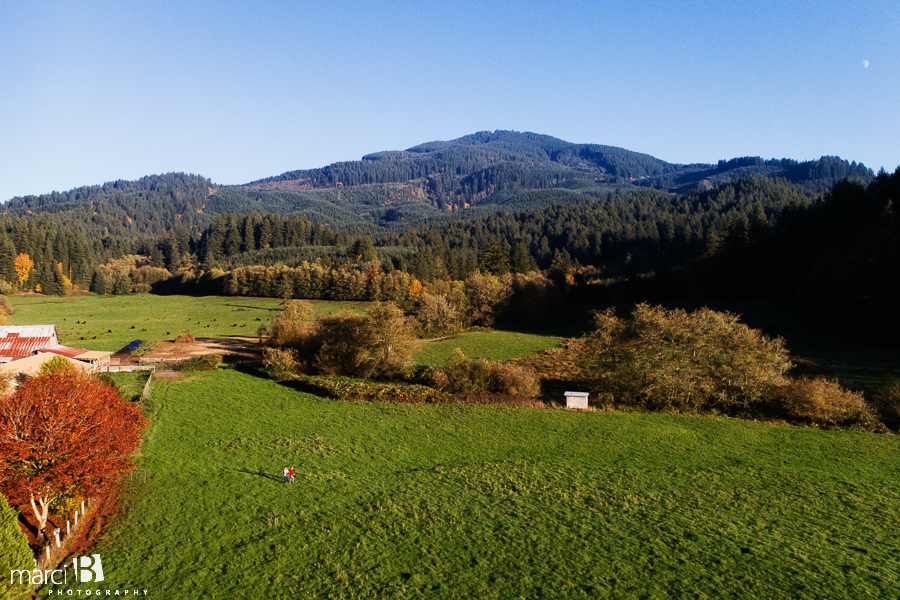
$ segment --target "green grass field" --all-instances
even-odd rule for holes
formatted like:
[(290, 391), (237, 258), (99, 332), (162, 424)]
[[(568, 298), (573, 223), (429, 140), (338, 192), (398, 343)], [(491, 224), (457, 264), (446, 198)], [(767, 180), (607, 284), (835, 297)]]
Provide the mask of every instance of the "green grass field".
[(105, 376), (110, 378), (114, 383), (118, 389), (121, 396), (133, 401), (137, 401), (141, 399), (144, 387), (150, 374), (148, 371), (137, 371), (133, 372), (114, 372), (106, 373)]
[[(126, 295), (122, 296), (84, 296), (64, 298), (37, 296), (12, 296), (14, 314), (8, 319), (12, 325), (55, 323), (63, 344), (90, 350), (117, 351), (134, 340), (172, 339), (177, 335), (189, 332), (196, 337), (254, 336), (260, 324), (269, 326), (271, 319), (282, 310), (282, 300), (250, 297)], [(443, 366), (447, 356), (458, 346), (467, 356), (501, 360), (531, 355), (559, 343), (558, 338), (549, 335), (499, 331), (474, 331), (435, 341), (426, 341), (416, 359), (416, 364)], [(322, 301), (311, 301), (316, 315), (367, 311), (367, 303)]]
[(476, 331), (457, 334), (444, 338), (424, 341), (422, 348), (415, 358), (416, 364), (440, 367), (444, 367), (447, 358), (456, 347), (460, 348), (466, 356), (473, 358), (485, 358), (489, 360), (508, 360), (535, 354), (547, 348), (559, 347), (560, 338), (547, 335), (495, 330), (496, 331)]
[[(134, 340), (172, 339), (177, 335), (190, 332), (196, 337), (254, 336), (260, 324), (268, 326), (271, 318), (280, 312), (282, 301), (278, 299), (264, 298), (209, 296), (160, 296), (145, 294), (118, 296), (84, 296), (57, 298), (41, 296), (11, 296), (14, 313), (8, 320), (12, 325), (41, 324), (55, 324), (62, 343), (66, 345), (93, 350), (117, 351)], [(315, 301), (313, 304), (317, 314), (365, 310), (362, 303)]]
[[(156, 384), (146, 406), (150, 420), (139, 465), (148, 471), (147, 484), (131, 484), (132, 502), (119, 523), (93, 551), (101, 553), (106, 578), (102, 589), (147, 589), (154, 598), (881, 598), (896, 596), (900, 575), (900, 463), (896, 459), (900, 444), (896, 436), (817, 430), (711, 418), (453, 405), (339, 404), (233, 370), (221, 370)], [(284, 465), (297, 467), (297, 484), (283, 485), (280, 472)]]

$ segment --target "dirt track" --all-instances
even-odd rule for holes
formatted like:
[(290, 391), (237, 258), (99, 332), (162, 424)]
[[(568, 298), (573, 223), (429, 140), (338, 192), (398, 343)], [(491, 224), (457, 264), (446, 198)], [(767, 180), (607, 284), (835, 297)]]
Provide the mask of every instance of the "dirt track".
[(169, 341), (161, 341), (149, 354), (145, 355), (145, 359), (153, 359), (180, 358), (206, 354), (242, 353), (253, 350), (258, 344), (258, 339), (254, 337), (232, 337), (228, 338), (199, 338), (192, 342), (182, 343), (177, 343)]

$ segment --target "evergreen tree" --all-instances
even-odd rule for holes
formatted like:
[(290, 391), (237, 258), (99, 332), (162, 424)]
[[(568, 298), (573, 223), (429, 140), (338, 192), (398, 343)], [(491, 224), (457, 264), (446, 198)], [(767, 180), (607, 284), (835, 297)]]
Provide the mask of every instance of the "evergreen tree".
[(165, 266), (170, 272), (175, 273), (182, 265), (182, 257), (179, 251), (179, 243), (174, 232), (172, 232), (168, 237), (165, 243), (165, 247), (166, 261)]
[(533, 261), (524, 243), (520, 241), (518, 241), (511, 246), (509, 256), (510, 271), (514, 273), (525, 273), (531, 270)]
[(350, 248), (349, 254), (351, 258), (363, 262), (370, 261), (376, 257), (372, 241), (370, 237), (366, 236), (355, 239)]
[(547, 274), (548, 278), (552, 280), (561, 290), (565, 290), (567, 285), (567, 277), (572, 267), (571, 255), (564, 249), (562, 251), (555, 250), (551, 264)]
[(502, 250), (495, 240), (492, 240), (487, 243), (479, 257), (478, 268), (484, 271), (498, 276), (503, 274), (509, 272), (510, 268), (508, 254)]
[(55, 293), (57, 295), (66, 295), (67, 292), (66, 281), (58, 263), (53, 265), (52, 270), (52, 276), (54, 281)]
[(8, 282), (12, 282), (16, 280), (15, 266), (16, 250), (11, 238), (4, 234), (0, 243), (0, 278)]
[[(4, 573), (4, 577), (0, 578), (0, 599), (5, 600), (13, 597), (13, 585), (18, 586), (18, 580), (10, 581), (5, 575), (15, 570), (27, 570), (33, 568), (33, 556), (29, 546), (27, 538), (21, 530), (18, 521), (18, 512), (10, 506), (5, 496), (0, 495), (0, 573)], [(16, 592), (24, 591), (20, 589)]]
[(44, 262), (41, 267), (39, 281), (41, 288), (41, 292), (47, 295), (61, 295), (62, 291), (57, 284), (57, 280), (54, 276), (53, 270), (48, 262)]
[(151, 250), (151, 265), (155, 268), (164, 268), (165, 265), (164, 254), (162, 250), (156, 243)]
[(273, 234), (271, 221), (264, 218), (258, 227), (258, 247), (261, 249), (265, 249), (270, 247), (272, 243), (272, 236)]
[(91, 280), (90, 291), (98, 295), (104, 295), (108, 293), (106, 276), (98, 269), (93, 271), (93, 275)]

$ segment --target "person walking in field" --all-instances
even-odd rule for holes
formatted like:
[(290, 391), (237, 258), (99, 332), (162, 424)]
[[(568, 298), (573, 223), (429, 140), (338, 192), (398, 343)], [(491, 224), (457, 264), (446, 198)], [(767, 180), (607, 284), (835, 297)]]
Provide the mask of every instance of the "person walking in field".
[(289, 471), (289, 479), (290, 483), (294, 483), (295, 482), (294, 473), (294, 467), (291, 467)]
[(286, 465), (283, 470), (283, 480), (285, 484), (287, 484), (289, 480), (289, 469)]

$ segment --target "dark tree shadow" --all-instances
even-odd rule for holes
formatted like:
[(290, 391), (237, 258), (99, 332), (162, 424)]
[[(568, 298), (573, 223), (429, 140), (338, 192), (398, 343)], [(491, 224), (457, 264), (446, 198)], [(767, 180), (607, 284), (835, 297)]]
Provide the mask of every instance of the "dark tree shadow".
[(232, 472), (243, 473), (269, 479), (280, 482), (283, 482), (283, 476), (280, 475), (278, 476), (268, 473), (256, 471), (237, 469)]
[(227, 306), (247, 309), (250, 310), (259, 310), (279, 312), (283, 310), (281, 306), (270, 308), (253, 306), (249, 305), (231, 304), (224, 304)]
[(39, 534), (37, 527), (32, 525), (28, 520), (23, 513), (20, 512), (18, 516), (18, 520), (21, 525), (30, 532), (32, 537), (37, 538)]

